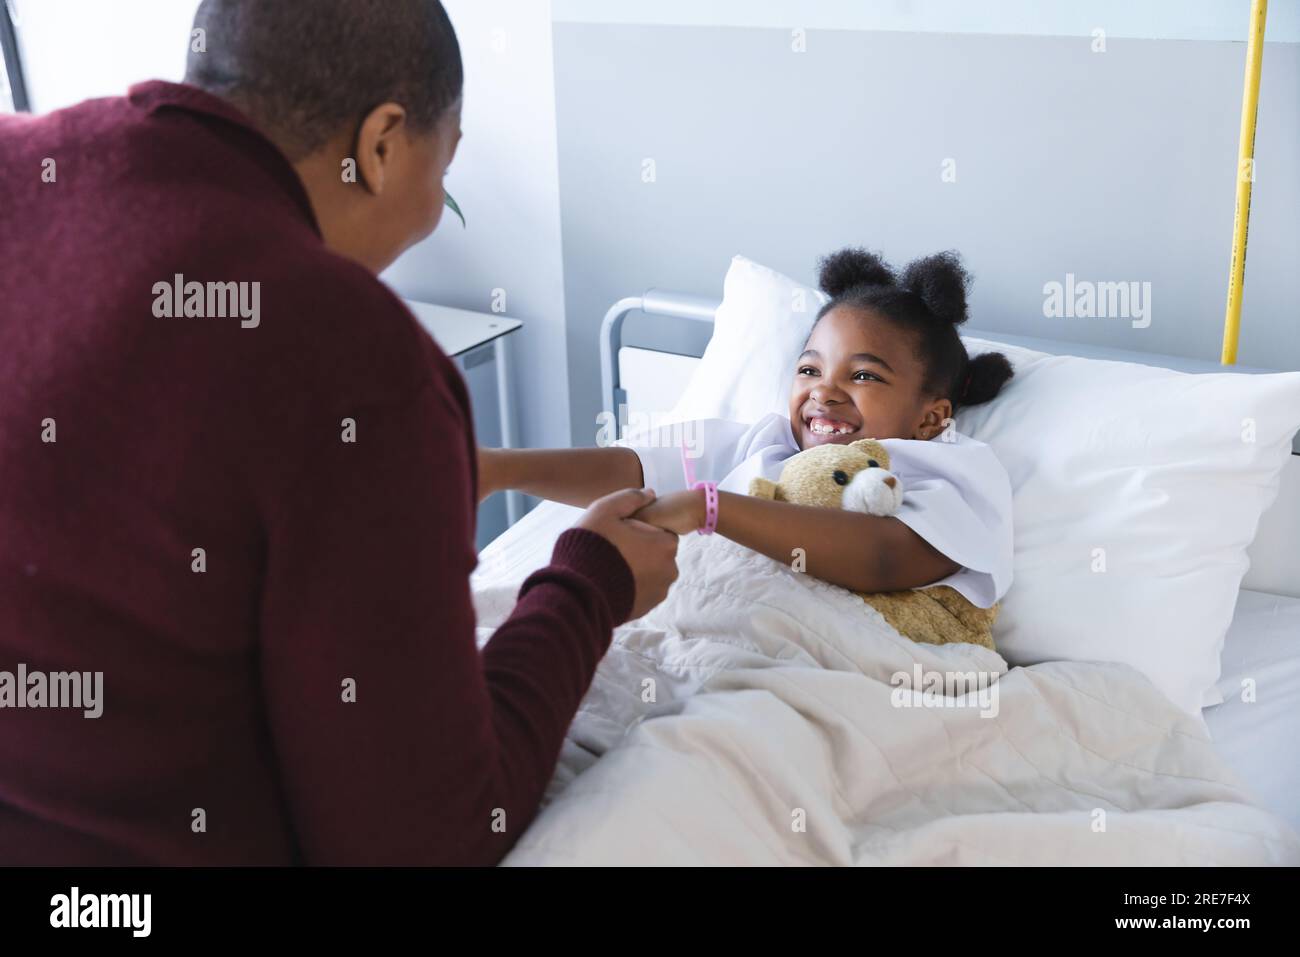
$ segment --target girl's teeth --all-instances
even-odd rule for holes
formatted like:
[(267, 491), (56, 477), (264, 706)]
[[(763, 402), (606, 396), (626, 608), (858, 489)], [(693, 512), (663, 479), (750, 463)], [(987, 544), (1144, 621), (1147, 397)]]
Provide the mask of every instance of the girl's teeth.
[(821, 422), (814, 421), (810, 427), (813, 432), (819, 434), (846, 434), (853, 431), (853, 427), (845, 425), (837, 427)]

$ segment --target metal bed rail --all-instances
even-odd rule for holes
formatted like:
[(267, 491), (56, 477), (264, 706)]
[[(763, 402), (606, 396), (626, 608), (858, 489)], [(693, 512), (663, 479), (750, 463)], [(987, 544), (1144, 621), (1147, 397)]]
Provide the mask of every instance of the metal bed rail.
[(687, 294), (651, 289), (640, 296), (622, 298), (608, 310), (601, 324), (600, 345), (602, 401), (605, 410), (617, 418), (620, 407), (626, 403), (627, 395), (620, 383), (618, 353), (622, 345), (623, 324), (630, 313), (639, 311), (651, 315), (692, 320), (711, 324), (721, 300)]

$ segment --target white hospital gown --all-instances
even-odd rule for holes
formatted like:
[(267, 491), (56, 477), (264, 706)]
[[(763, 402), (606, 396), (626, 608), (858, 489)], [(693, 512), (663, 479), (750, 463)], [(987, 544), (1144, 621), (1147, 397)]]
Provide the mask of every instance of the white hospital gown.
[[(929, 440), (881, 439), (892, 460), (890, 469), (903, 483), (904, 499), (896, 517), (940, 552), (962, 566), (957, 572), (924, 588), (949, 585), (978, 607), (988, 608), (1005, 595), (1012, 581), (1012, 493), (1007, 471), (986, 444), (950, 429), (950, 435)], [(662, 495), (686, 488), (681, 456), (683, 440), (691, 454), (696, 480), (717, 482), (720, 490), (746, 495), (751, 478), (760, 476), (777, 482), (785, 461), (800, 451), (787, 417), (771, 413), (753, 426), (719, 419), (697, 420), (634, 433), (614, 444), (632, 448), (640, 458), (645, 486)]]

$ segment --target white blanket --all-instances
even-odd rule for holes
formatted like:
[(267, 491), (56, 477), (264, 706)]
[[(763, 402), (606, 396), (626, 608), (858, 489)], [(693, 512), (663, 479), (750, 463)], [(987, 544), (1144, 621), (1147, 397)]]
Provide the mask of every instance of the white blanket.
[[(1300, 863), (1300, 839), (1283, 820), (1250, 804), (1247, 793), (1216, 754), (1203, 724), (1179, 711), (1136, 670), (1117, 664), (1059, 662), (1009, 670), (999, 654), (971, 645), (926, 646), (903, 638), (863, 601), (717, 536), (681, 539), (680, 576), (663, 605), (619, 629), (569, 734), (543, 810), (506, 860), (507, 864), (777, 865), (786, 864), (1248, 865)], [(509, 614), (519, 583), (515, 581), (476, 591), (481, 641)]]

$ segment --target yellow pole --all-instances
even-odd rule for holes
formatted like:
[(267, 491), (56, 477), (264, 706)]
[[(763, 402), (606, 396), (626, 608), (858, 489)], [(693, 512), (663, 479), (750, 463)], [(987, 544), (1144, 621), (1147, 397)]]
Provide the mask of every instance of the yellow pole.
[(1252, 183), (1254, 178), (1254, 144), (1267, 6), (1267, 0), (1252, 0), (1246, 62), (1240, 130), (1232, 253), (1222, 349), (1221, 364), (1235, 365), (1239, 338), (1242, 295)]

